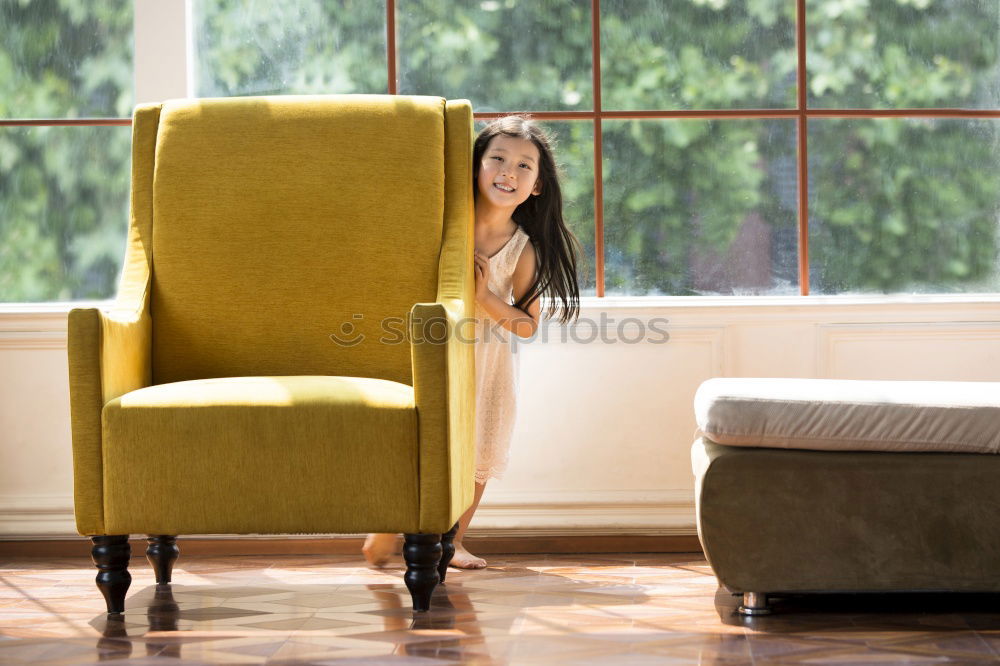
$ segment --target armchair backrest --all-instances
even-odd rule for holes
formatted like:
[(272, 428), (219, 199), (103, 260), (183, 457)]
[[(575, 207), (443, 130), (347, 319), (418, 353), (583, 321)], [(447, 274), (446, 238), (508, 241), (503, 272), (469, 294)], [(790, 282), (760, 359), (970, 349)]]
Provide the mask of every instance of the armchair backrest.
[[(156, 122), (153, 159), (134, 159), (133, 202), (150, 199), (135, 191), (151, 184), (151, 280), (148, 287), (152, 322), (152, 384), (213, 377), (260, 375), (339, 375), (375, 377), (412, 384), (411, 353), (406, 337), (407, 314), (415, 303), (435, 301), (446, 212), (464, 226), (471, 217), (471, 109), (466, 101), (450, 102), (438, 97), (374, 95), (327, 95), (174, 100), (163, 103), (158, 113), (136, 114), (136, 122)], [(464, 179), (461, 202), (445, 202), (445, 180)], [(469, 146), (445, 149), (449, 128)], [(133, 211), (133, 227), (141, 223), (142, 211)], [(145, 165), (152, 173), (137, 173), (135, 165)]]

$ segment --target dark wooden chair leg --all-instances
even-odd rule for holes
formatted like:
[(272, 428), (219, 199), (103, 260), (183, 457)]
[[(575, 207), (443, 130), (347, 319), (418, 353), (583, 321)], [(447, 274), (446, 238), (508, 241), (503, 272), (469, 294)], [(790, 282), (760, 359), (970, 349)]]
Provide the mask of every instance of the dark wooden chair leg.
[(131, 576), (127, 569), (131, 553), (128, 535), (91, 536), (93, 544), (92, 551), (92, 558), (99, 571), (96, 580), (97, 586), (105, 598), (108, 614), (123, 613), (126, 594), (131, 582)]
[(146, 552), (147, 559), (154, 570), (157, 584), (167, 584), (171, 582), (172, 568), (179, 555), (179, 549), (176, 543), (176, 536), (166, 535), (149, 535), (148, 540), (148, 546)]
[(432, 593), (439, 581), (438, 568), (442, 551), (440, 534), (404, 534), (405, 540), (403, 553), (407, 566), (407, 570), (404, 576), (405, 583), (411, 595), (413, 610), (419, 612), (428, 611)]
[(447, 570), (455, 552), (453, 541), (459, 527), (459, 523), (457, 521), (452, 528), (441, 536), (442, 555), (438, 566), (439, 582), (444, 584), (446, 577)]

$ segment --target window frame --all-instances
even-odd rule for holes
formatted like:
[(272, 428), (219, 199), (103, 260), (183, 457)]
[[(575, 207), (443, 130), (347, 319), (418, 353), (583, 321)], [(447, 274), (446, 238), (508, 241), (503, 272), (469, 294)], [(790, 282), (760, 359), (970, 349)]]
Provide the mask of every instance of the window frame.
[[(809, 296), (808, 123), (811, 118), (1000, 118), (1000, 110), (945, 108), (875, 110), (871, 109), (813, 109), (808, 106), (806, 56), (806, 0), (796, 0), (795, 39), (796, 57), (796, 107), (787, 109), (689, 110), (645, 110), (621, 111), (603, 110), (601, 101), (600, 0), (591, 0), (591, 29), (593, 108), (588, 111), (552, 111), (525, 109), (473, 113), (476, 120), (490, 120), (511, 113), (527, 113), (542, 121), (589, 121), (593, 124), (596, 297), (583, 297), (594, 304), (615, 302), (672, 305), (707, 299), (714, 303), (767, 303)], [(796, 119), (796, 137), (798, 296), (746, 296), (608, 297), (605, 292), (602, 124), (604, 120), (641, 119), (758, 119), (763, 118)], [(136, 1), (134, 7), (135, 60), (135, 104), (173, 98), (194, 96), (194, 65), (192, 0), (165, 0), (155, 3)], [(889, 302), (958, 302), (992, 300), (993, 294), (931, 294), (916, 296), (893, 294), (860, 297), (848, 294), (812, 296), (818, 303), (849, 300)], [(396, 35), (396, 0), (386, 0), (386, 53), (388, 94), (398, 94), (398, 55)], [(0, 126), (109, 125), (131, 125), (131, 118), (26, 119), (0, 119)]]

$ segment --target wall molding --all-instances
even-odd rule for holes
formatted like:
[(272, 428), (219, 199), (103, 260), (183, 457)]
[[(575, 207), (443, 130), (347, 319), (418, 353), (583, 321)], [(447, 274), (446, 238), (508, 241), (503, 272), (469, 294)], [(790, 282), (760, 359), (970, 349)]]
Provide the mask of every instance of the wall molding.
[(65, 332), (55, 331), (0, 331), (0, 350), (67, 350), (67, 336)]
[[(696, 534), (693, 491), (679, 490), (618, 490), (587, 492), (496, 492), (488, 495), (477, 512), (476, 520), (468, 534), (475, 537), (615, 535), (682, 536)], [(0, 540), (79, 538), (75, 525), (72, 496), (32, 496), (0, 495)], [(260, 535), (260, 539), (316, 538), (312, 535)], [(212, 538), (246, 538), (246, 535), (203, 535)]]
[(838, 348), (857, 342), (883, 341), (888, 344), (901, 341), (918, 341), (932, 344), (969, 342), (986, 340), (1000, 343), (1000, 320), (941, 320), (935, 321), (852, 322), (817, 323), (815, 351), (816, 366), (819, 377), (831, 377), (838, 360)]
[(0, 539), (35, 538), (56, 538), (79, 537), (75, 524), (72, 496), (54, 495), (36, 496), (0, 495)]
[(69, 306), (64, 310), (54, 311), (50, 308), (40, 309), (13, 310), (13, 304), (0, 304), (0, 332), (28, 333), (41, 332), (61, 333), (65, 342), (68, 319)]
[[(932, 320), (945, 319), (949, 320), (995, 318), (1000, 294), (970, 294), (960, 295), (838, 296), (697, 296), (675, 297), (580, 297), (581, 316), (606, 312), (621, 316), (641, 316), (675, 315), (707, 320), (720, 325), (736, 323), (778, 320), (836, 320), (851, 316), (872, 321)], [(0, 303), (0, 331), (13, 324), (19, 328), (27, 327), (36, 330), (65, 330), (67, 313), (74, 308), (111, 309), (114, 300), (40, 303)], [(543, 300), (543, 311), (547, 301)]]
[(516, 491), (488, 493), (476, 514), (476, 521), (469, 529), (470, 536), (504, 536), (515, 533), (519, 535), (615, 535), (622, 534), (645, 535), (696, 535), (694, 499), (693, 491), (680, 489), (666, 490), (629, 490), (526, 492)]

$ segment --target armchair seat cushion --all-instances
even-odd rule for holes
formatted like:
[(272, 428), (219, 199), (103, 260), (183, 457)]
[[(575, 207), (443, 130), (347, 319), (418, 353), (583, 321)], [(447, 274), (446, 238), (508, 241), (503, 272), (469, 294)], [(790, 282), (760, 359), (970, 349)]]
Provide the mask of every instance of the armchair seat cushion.
[(1000, 382), (883, 381), (765, 378), (716, 378), (704, 382), (696, 392), (695, 407), (698, 426), (708, 439), (721, 445), (826, 450), (999, 453), (1000, 447)]
[(259, 376), (187, 380), (134, 390), (108, 402), (102, 411), (104, 508), (108, 534), (341, 533), (369, 531), (416, 532), (418, 523), (418, 430), (413, 387), (394, 381), (363, 377), (329, 376)]

